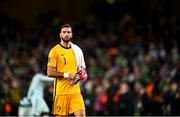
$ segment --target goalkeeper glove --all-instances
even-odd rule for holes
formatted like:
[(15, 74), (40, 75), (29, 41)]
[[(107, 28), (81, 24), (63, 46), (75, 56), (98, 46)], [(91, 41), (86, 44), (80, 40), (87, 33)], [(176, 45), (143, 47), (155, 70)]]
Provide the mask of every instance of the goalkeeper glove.
[(86, 68), (81, 68), (78, 72), (80, 80), (87, 80), (88, 77)]
[(81, 67), (78, 72), (75, 76), (76, 77), (72, 80), (70, 80), (70, 84), (76, 84), (80, 81), (84, 81), (87, 80), (88, 77), (86, 68), (83, 68)]

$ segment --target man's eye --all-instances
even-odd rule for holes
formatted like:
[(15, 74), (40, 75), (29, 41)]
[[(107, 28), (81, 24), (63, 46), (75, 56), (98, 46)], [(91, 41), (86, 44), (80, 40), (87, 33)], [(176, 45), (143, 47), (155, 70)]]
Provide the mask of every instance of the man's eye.
[(63, 31), (63, 33), (72, 33), (69, 31)]

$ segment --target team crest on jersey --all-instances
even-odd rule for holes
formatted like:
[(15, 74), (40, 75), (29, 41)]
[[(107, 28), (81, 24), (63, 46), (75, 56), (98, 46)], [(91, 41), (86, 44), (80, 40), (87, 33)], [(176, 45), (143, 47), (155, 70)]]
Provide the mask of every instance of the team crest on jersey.
[(61, 56), (64, 56), (64, 54), (61, 54)]
[(61, 109), (61, 107), (59, 105), (57, 108), (58, 113)]

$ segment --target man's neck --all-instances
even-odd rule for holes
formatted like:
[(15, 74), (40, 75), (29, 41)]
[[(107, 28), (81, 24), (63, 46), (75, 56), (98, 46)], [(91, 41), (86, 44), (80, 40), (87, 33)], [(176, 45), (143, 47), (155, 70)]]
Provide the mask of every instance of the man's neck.
[(65, 47), (69, 48), (70, 46), (70, 42), (67, 43), (63, 41), (61, 41), (60, 44)]

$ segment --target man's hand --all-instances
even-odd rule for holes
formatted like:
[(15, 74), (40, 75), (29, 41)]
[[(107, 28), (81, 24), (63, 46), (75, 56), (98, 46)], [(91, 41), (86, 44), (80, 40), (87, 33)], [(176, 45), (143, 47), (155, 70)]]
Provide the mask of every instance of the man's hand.
[(70, 83), (71, 85), (76, 84), (80, 81), (80, 79), (79, 74), (70, 74)]
[(79, 74), (74, 74), (70, 73), (69, 76), (70, 80), (74, 80), (78, 78), (79, 78)]
[(80, 81), (84, 81), (87, 80), (88, 77), (86, 68), (81, 68), (79, 69), (77, 74), (70, 74), (70, 84), (76, 84)]

